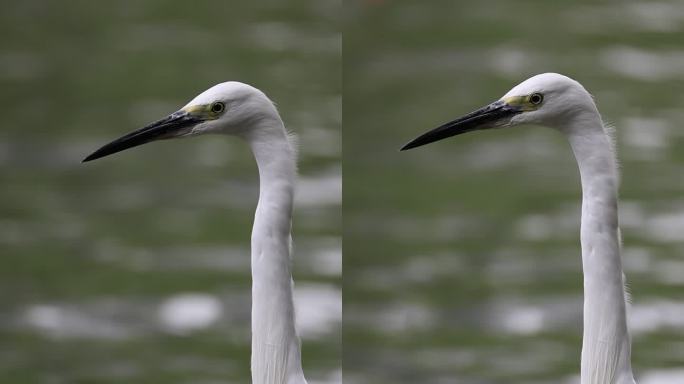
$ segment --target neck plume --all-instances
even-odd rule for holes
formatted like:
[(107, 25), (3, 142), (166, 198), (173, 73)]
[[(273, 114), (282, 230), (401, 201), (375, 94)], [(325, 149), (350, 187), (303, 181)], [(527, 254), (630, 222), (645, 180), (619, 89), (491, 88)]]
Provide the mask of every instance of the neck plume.
[(292, 289), (293, 285), (291, 270), (291, 222), (296, 166), (295, 154), (281, 120), (277, 118), (260, 121), (262, 126), (252, 129), (254, 133), (247, 136), (259, 168), (260, 182), (259, 202), (256, 210), (252, 235), (251, 261), (252, 277), (252, 355), (251, 363), (252, 379), (253, 384), (305, 384), (301, 363), (300, 342), (295, 329), (295, 318)]
[(618, 175), (616, 162), (610, 139), (605, 131), (599, 113), (595, 110), (575, 117), (565, 129), (580, 170), (583, 197), (582, 202), (581, 237), (582, 259), (584, 278), (584, 322), (581, 367), (581, 384), (634, 384), (630, 359), (630, 338), (627, 327), (624, 279), (620, 252), (621, 248), (618, 221), (617, 203)]

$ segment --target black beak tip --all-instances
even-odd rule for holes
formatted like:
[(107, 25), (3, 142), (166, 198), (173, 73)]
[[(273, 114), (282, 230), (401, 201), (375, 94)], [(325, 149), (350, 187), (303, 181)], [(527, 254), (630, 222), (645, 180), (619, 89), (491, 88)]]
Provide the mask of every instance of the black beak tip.
[(100, 158), (106, 156), (106, 154), (102, 154), (100, 150), (99, 150), (92, 153), (86, 157), (80, 162), (84, 163), (89, 162)]
[(404, 151), (418, 147), (429, 143), (433, 141), (434, 140), (426, 140), (425, 135), (422, 135), (412, 140), (406, 144), (402, 147), (401, 147), (400, 151)]
[(90, 161), (94, 159), (92, 155), (90, 155), (88, 156), (81, 161), (81, 163), (85, 163)]
[(400, 151), (405, 151), (414, 148), (413, 142), (410, 142), (404, 145), (404, 146), (400, 148)]

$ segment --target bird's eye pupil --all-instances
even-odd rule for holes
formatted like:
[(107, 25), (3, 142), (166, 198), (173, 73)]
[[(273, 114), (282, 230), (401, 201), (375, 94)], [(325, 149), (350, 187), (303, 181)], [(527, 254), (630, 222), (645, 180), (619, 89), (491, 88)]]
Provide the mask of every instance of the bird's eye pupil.
[(540, 104), (543, 100), (543, 96), (539, 93), (535, 93), (530, 96), (530, 99), (529, 99), (532, 104), (536, 105)]
[(211, 111), (215, 113), (219, 113), (223, 111), (225, 107), (223, 103), (219, 102), (215, 102), (217, 103), (213, 103), (211, 107)]

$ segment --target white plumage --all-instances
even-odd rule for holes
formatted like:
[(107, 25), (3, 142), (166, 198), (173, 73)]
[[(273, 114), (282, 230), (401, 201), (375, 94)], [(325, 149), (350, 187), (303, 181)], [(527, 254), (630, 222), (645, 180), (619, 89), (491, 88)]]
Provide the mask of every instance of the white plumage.
[(581, 384), (634, 384), (630, 357), (631, 343), (626, 320), (626, 297), (621, 258), (621, 243), (618, 225), (617, 196), (619, 179), (615, 155), (610, 136), (591, 96), (579, 83), (565, 76), (553, 73), (546, 73), (531, 78), (514, 87), (499, 100), (481, 109), (426, 133), (407, 144), (403, 149), (409, 149), (448, 137), (475, 130), (493, 128), (505, 128), (523, 124), (534, 124), (555, 128), (568, 138), (580, 170), (582, 189), (581, 248), (584, 279), (584, 325), (581, 364)]
[(296, 150), (273, 103), (258, 89), (239, 82), (226, 82), (217, 85), (200, 94), (180, 110), (165, 118), (124, 136), (102, 147), (83, 161), (88, 161), (155, 140), (190, 136), (208, 133), (230, 134), (242, 138), (249, 144), (257, 162), (260, 178), (259, 199), (254, 219), (251, 243), (252, 294), (252, 357), (251, 361), (252, 379), (253, 384), (306, 384), (301, 365), (300, 343), (295, 327), (291, 267), (291, 222), (296, 175)]

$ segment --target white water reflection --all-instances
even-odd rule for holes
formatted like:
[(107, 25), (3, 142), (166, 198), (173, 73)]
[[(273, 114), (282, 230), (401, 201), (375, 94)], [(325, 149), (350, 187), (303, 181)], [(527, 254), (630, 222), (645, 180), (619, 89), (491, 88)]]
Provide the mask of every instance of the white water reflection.
[[(539, 333), (547, 330), (579, 329), (582, 321), (582, 297), (569, 297), (565, 298), (557, 296), (552, 298), (534, 300), (518, 298), (511, 298), (507, 300), (494, 302), (487, 318), (494, 319), (492, 331), (504, 330), (509, 333), (526, 335)], [(667, 331), (676, 331), (684, 329), (684, 303), (662, 299), (640, 298), (638, 302), (632, 304), (629, 308), (628, 317), (629, 327), (633, 336), (638, 337), (651, 333)]]
[(295, 285), (294, 296), (295, 300), (296, 318), (297, 328), (302, 338), (316, 338), (321, 337), (333, 331), (342, 324), (342, 294), (341, 289), (331, 284), (310, 283), (300, 284)]
[(538, 53), (534, 51), (528, 50), (518, 46), (501, 46), (493, 49), (489, 52), (490, 58), (484, 61), (490, 65), (495, 72), (510, 77), (517, 77), (529, 70), (530, 66), (542, 59)]
[(525, 216), (518, 220), (515, 225), (517, 234), (523, 239), (531, 241), (544, 241), (552, 239), (573, 239), (579, 236), (581, 206), (579, 202), (575, 204), (560, 205), (555, 212), (532, 214)]
[(342, 177), (340, 168), (336, 167), (326, 170), (314, 176), (300, 176), (297, 186), (297, 192), (295, 196), (295, 204), (300, 207), (316, 207), (333, 205), (337, 205), (341, 204), (342, 198)]
[(242, 36), (256, 46), (266, 50), (278, 52), (287, 51), (298, 51), (320, 53), (333, 53), (338, 52), (341, 47), (341, 40), (338, 35), (313, 35), (304, 29), (294, 26), (290, 23), (274, 22), (262, 22), (251, 24), (243, 30)]
[[(578, 295), (562, 296), (557, 295), (549, 297), (527, 298), (514, 296), (497, 298), (475, 306), (451, 308), (458, 313), (456, 319), (447, 307), (437, 312), (428, 306), (414, 302), (402, 302), (387, 304), (370, 312), (356, 306), (353, 314), (345, 318), (350, 322), (372, 328), (377, 332), (388, 335), (410, 332), (419, 332), (437, 327), (487, 329), (491, 332), (528, 336), (550, 331), (567, 331), (581, 333), (582, 315), (582, 297)], [(628, 322), (632, 335), (637, 339), (657, 332), (676, 332), (684, 329), (684, 304), (672, 300), (641, 298), (629, 307)]]
[(637, 335), (665, 330), (680, 331), (684, 328), (684, 303), (670, 300), (658, 299), (643, 299), (629, 307), (629, 324), (633, 334)]
[(141, 330), (132, 327), (120, 318), (116, 319), (112, 314), (115, 308), (119, 308), (125, 304), (121, 302), (110, 302), (105, 305), (104, 301), (89, 308), (84, 308), (74, 304), (54, 303), (32, 305), (26, 308), (20, 316), (19, 324), (23, 324), (48, 337), (60, 339), (77, 338), (107, 339), (114, 340), (127, 339), (139, 335)]
[(371, 310), (358, 305), (354, 306), (354, 310), (350, 311), (349, 315), (345, 314), (345, 327), (347, 322), (355, 324), (366, 329), (371, 329), (375, 332), (385, 335), (398, 335), (407, 332), (411, 332), (429, 329), (435, 325), (438, 319), (437, 314), (433, 312), (431, 308), (420, 303), (398, 302), (378, 305)]
[(674, 369), (669, 369), (649, 370), (639, 375), (638, 376), (638, 382), (641, 384), (679, 384), (684, 383), (684, 369), (678, 368), (672, 368)]
[[(676, 368), (666, 369), (648, 370), (641, 372), (635, 372), (635, 378), (637, 383), (642, 384), (679, 384), (684, 383), (684, 369)], [(573, 375), (564, 381), (565, 384), (580, 384), (580, 379), (579, 375)]]
[(209, 49), (217, 44), (221, 39), (217, 36), (210, 33), (205, 29), (188, 23), (174, 22), (154, 23), (149, 21), (143, 24), (132, 24), (114, 34), (112, 42), (114, 50), (120, 52), (146, 52), (165, 51), (177, 49), (190, 49), (187, 47), (193, 47)]
[(313, 379), (313, 381), (309, 376), (308, 383), (313, 384), (342, 384), (342, 370), (338, 369), (327, 373), (323, 375), (323, 379), (317, 380)]
[(531, 299), (519, 297), (500, 298), (492, 302), (488, 307), (486, 313), (492, 332), (501, 332), (519, 335), (532, 335), (551, 330), (564, 330), (568, 329), (575, 330), (580, 329), (581, 323), (582, 299), (577, 296), (556, 296)]
[[(16, 326), (32, 328), (48, 337), (63, 339), (109, 339), (118, 340), (139, 337), (146, 333), (167, 332), (183, 335), (207, 329), (231, 329), (231, 333), (246, 335), (249, 333), (249, 290), (238, 294), (234, 292), (228, 295), (218, 295), (200, 292), (185, 292), (154, 300), (98, 298), (87, 302), (53, 302), (30, 305), (10, 317)], [(297, 326), (304, 339), (325, 339), (327, 335), (339, 328), (342, 320), (342, 294), (338, 287), (328, 284), (303, 282), (296, 285), (294, 294), (297, 314)], [(236, 329), (238, 324), (244, 325), (244, 329)]]
[(503, 329), (511, 333), (528, 335), (541, 332), (544, 328), (545, 318), (545, 313), (541, 308), (533, 306), (517, 306), (509, 311), (502, 319)]
[(667, 243), (678, 243), (684, 241), (684, 207), (673, 207), (673, 209), (668, 212), (660, 213), (647, 218), (645, 230), (652, 240)]
[(659, 81), (678, 78), (684, 70), (684, 51), (652, 51), (626, 46), (619, 46), (615, 47), (607, 48), (601, 53), (601, 61), (605, 67), (619, 74), (633, 79), (645, 81)]
[(643, 160), (654, 160), (654, 158), (660, 160), (666, 157), (668, 153), (667, 149), (671, 144), (671, 138), (673, 131), (666, 119), (639, 117), (636, 116), (623, 119), (620, 128), (621, 137), (624, 139), (625, 144), (634, 148), (626, 152), (632, 158)]
[[(669, 210), (665, 211), (650, 209), (639, 202), (627, 200), (620, 202), (620, 225), (631, 236), (647, 239), (652, 242), (661, 243), (679, 243), (684, 241), (684, 207), (674, 203)], [(516, 233), (523, 239), (531, 241), (547, 241), (553, 239), (576, 239), (579, 235), (581, 206), (579, 202), (575, 204), (565, 204), (558, 207), (555, 211), (525, 215), (515, 223)], [(628, 247), (630, 242), (626, 241)]]
[(122, 266), (134, 271), (177, 270), (217, 270), (249, 273), (250, 263), (250, 253), (249, 248), (221, 246), (168, 247), (151, 249), (145, 248), (136, 248), (124, 246), (113, 240), (107, 241), (99, 241), (93, 254), (96, 261)]
[(295, 245), (294, 250), (295, 256), (295, 268), (299, 270), (307, 270), (323, 276), (342, 276), (342, 239), (334, 237), (322, 237), (315, 240), (303, 241), (302, 242), (295, 240)]
[(667, 32), (675, 32), (681, 30), (684, 22), (684, 6), (681, 2), (675, 1), (668, 2), (660, 1), (650, 1), (646, 3), (638, 2), (628, 3), (624, 4), (625, 9), (630, 16), (633, 25), (637, 26), (646, 31)]
[(603, 4), (576, 6), (566, 13), (566, 26), (578, 32), (590, 34), (605, 33), (609, 31), (618, 30), (624, 33), (628, 31), (638, 31), (668, 33), (675, 33), (682, 29), (682, 23), (684, 19), (684, 7), (680, 1), (650, 1), (648, 2), (628, 2), (616, 7), (612, 4)]
[[(105, 238), (100, 240), (96, 245), (92, 253), (94, 259), (100, 263), (111, 264), (134, 271), (182, 271), (203, 270), (220, 271), (242, 273), (248, 277), (250, 273), (250, 249), (246, 246), (230, 246), (212, 245), (195, 246), (135, 247), (123, 245), (120, 241)], [(335, 277), (342, 274), (342, 260), (341, 239), (332, 237), (311, 238), (295, 239), (294, 254), (294, 265), (295, 271), (304, 271), (318, 275)]]
[(170, 297), (161, 304), (158, 312), (158, 316), (163, 328), (173, 333), (181, 334), (185, 334), (204, 329), (214, 325), (220, 318), (223, 310), (221, 301), (216, 297), (212, 295), (197, 293), (186, 293)]

